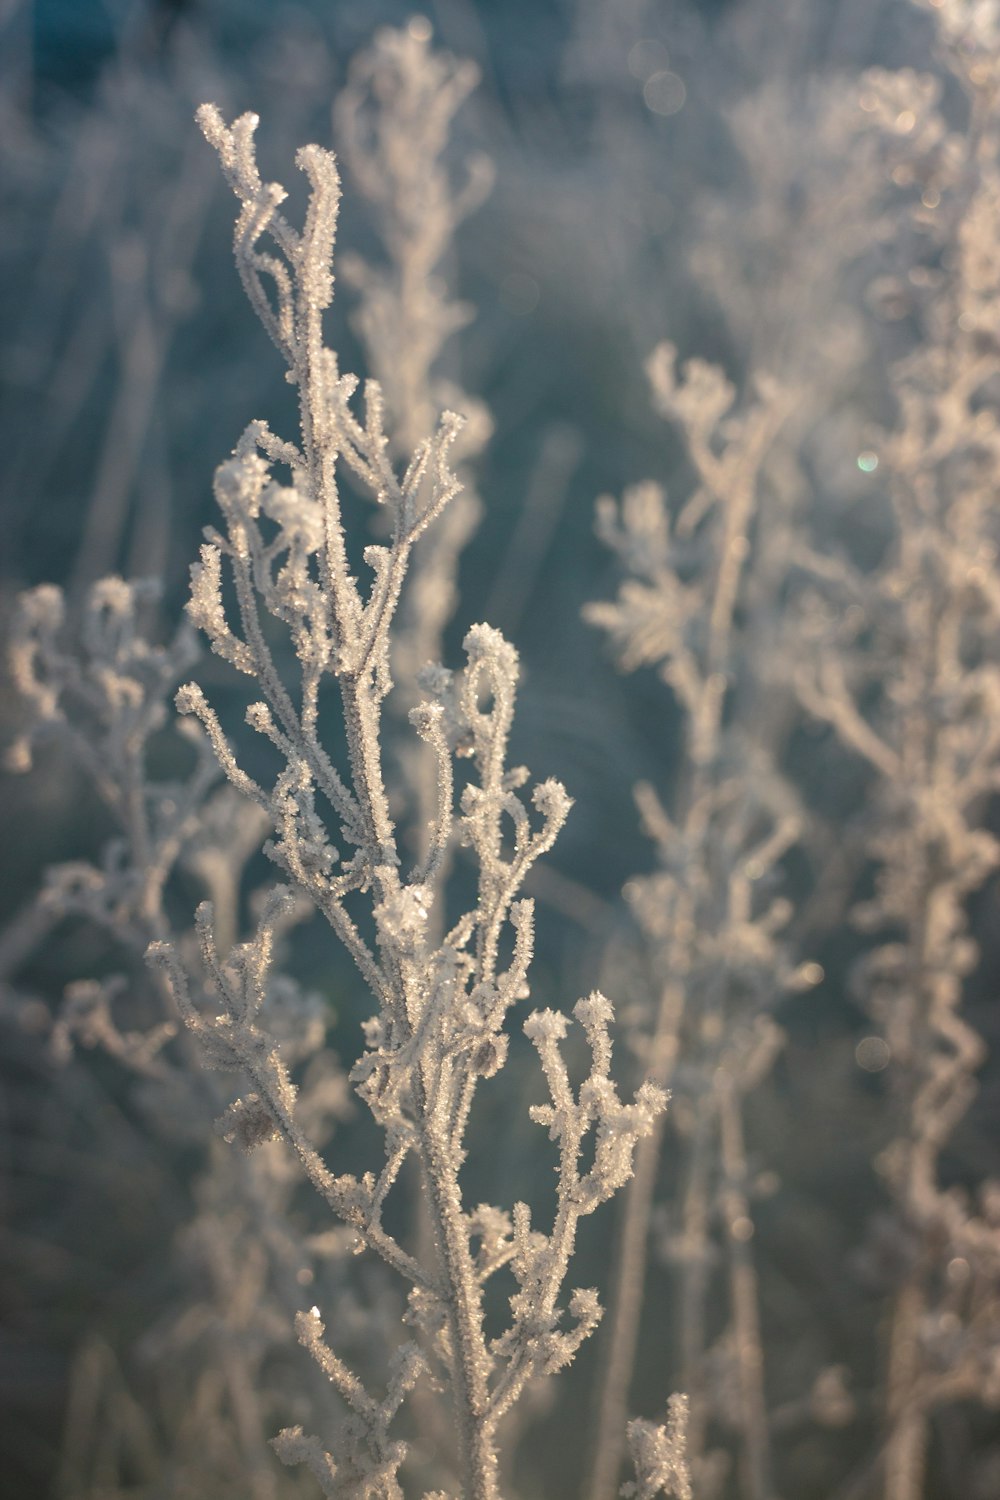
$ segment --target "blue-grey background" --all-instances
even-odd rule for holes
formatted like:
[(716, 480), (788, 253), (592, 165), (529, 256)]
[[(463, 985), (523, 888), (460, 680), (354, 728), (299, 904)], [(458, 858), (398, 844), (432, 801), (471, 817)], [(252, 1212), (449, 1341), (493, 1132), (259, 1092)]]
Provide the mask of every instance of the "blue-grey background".
[[(449, 351), (452, 372), (491, 406), (497, 431), (477, 474), (486, 515), (462, 562), (461, 604), (448, 639), (453, 660), (466, 626), (483, 614), (515, 640), (526, 666), (513, 759), (564, 779), (578, 804), (550, 864), (557, 874), (543, 901), (535, 995), (563, 1006), (595, 984), (609, 939), (624, 925), (618, 892), (629, 873), (649, 867), (630, 792), (642, 777), (668, 789), (678, 758), (678, 721), (654, 672), (622, 680), (579, 610), (614, 587), (614, 571), (591, 531), (594, 497), (652, 473), (682, 493), (687, 477), (677, 439), (650, 412), (641, 362), (659, 338), (722, 363), (738, 383), (752, 360), (748, 340), (691, 270), (710, 198), (749, 204), (754, 176), (734, 146), (725, 110), (770, 79), (798, 110), (812, 86), (872, 64), (930, 66), (928, 22), (902, 0), (723, 0), (695, 5), (682, 0), (445, 0), (424, 6), (441, 44), (480, 63), (483, 83), (462, 114), (454, 150), (485, 149), (498, 168), (492, 198), (461, 230), (448, 277), (477, 314)], [(0, 4), (0, 417), (3, 611), (19, 587), (51, 579), (73, 590), (107, 570), (165, 577), (164, 620), (179, 611), (201, 527), (212, 519), (211, 472), (253, 416), (287, 429), (295, 414), (274, 353), (246, 307), (230, 257), (231, 201), (190, 116), (201, 99), (260, 113), (263, 170), (288, 183), (296, 144), (330, 140), (330, 103), (352, 55), (379, 24), (404, 22), (414, 7), (374, 0), (284, 5), (238, 0), (118, 4), (84, 0)], [(862, 1392), (873, 1379), (878, 1300), (851, 1259), (880, 1195), (869, 1162), (881, 1142), (880, 1083), (854, 1066), (854, 1047), (865, 1025), (844, 984), (851, 942), (815, 934), (829, 980), (781, 1010), (789, 1044), (751, 1112), (751, 1148), (783, 1184), (759, 1210), (758, 1243), (769, 1367), (776, 1405), (794, 1399), (820, 1363), (848, 1363)], [(183, 1193), (184, 1161), (129, 1214), (84, 1172), (85, 1133), (59, 1153), (35, 1146), (34, 1115), (57, 1109), (44, 1068), (15, 1047), (4, 1072), (1, 1179), (7, 1225), (0, 1279), (4, 1494), (46, 1495), (57, 1468), (68, 1360), (84, 1329), (99, 1327), (124, 1344), (147, 1319)], [(105, 831), (75, 776), (61, 763), (0, 789), (7, 856), (0, 864), (0, 901), (14, 912), (51, 861), (95, 851)], [(525, 1443), (526, 1463), (548, 1497), (572, 1494), (579, 1475), (578, 1431), (592, 1365), (583, 1357)], [(794, 1500), (825, 1500), (864, 1450), (873, 1419), (862, 1398), (860, 1420), (845, 1433), (788, 1435), (780, 1451), (782, 1493)], [(1000, 1075), (994, 1062), (945, 1162), (955, 1182), (977, 1180), (996, 1160)], [(537, 1164), (526, 1126), (503, 1118), (476, 1168), (483, 1196), (509, 1203)], [(650, 111), (627, 57), (638, 40), (658, 42), (686, 90), (683, 108), (667, 117)], [(967, 1500), (963, 1454), (988, 1440), (987, 1424), (969, 1411), (935, 1457), (932, 1500)], [(974, 905), (987, 960), (971, 984), (970, 1020), (997, 1044), (995, 892)], [(832, 818), (858, 793), (822, 736), (801, 751), (800, 774)], [(653, 1413), (672, 1387), (661, 1360), (666, 1274), (654, 1267), (643, 1357)], [(28, 982), (50, 994), (91, 954), (73, 934), (32, 960)], [(366, 252), (372, 232), (347, 180), (340, 241)], [(603, 1277), (611, 1214), (583, 1241), (581, 1281)], [(302, 959), (309, 980), (344, 990), (337, 961), (318, 940)], [(329, 331), (347, 367), (361, 368), (343, 292)], [(837, 400), (876, 408), (878, 333), (858, 385)], [(209, 665), (214, 694), (236, 714), (240, 688)], [(837, 294), (859, 311), (864, 278), (849, 264)], [(750, 239), (741, 254), (748, 283), (759, 273)], [(346, 1050), (358, 1019), (339, 999)]]

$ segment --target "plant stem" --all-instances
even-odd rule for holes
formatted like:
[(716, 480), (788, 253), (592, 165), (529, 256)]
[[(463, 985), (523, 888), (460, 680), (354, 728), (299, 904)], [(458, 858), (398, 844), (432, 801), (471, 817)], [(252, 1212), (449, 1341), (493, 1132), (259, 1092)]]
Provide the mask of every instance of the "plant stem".
[(419, 1135), (421, 1156), (446, 1295), (446, 1311), (451, 1344), (452, 1394), (458, 1436), (464, 1500), (500, 1500), (493, 1434), (488, 1421), (488, 1358), (483, 1330), (483, 1312), (481, 1292), (472, 1260), (458, 1182), (453, 1148), (440, 1137), (434, 1122), (427, 1117), (425, 1089), (421, 1085)]
[(885, 1453), (884, 1500), (921, 1500), (926, 1460), (927, 1425), (925, 1411), (913, 1400), (913, 1388), (922, 1370), (923, 1360), (919, 1344), (918, 1331), (926, 1300), (921, 1269), (916, 1266), (898, 1294), (892, 1308), (887, 1384), (887, 1411), (890, 1433)]
[(650, 1134), (638, 1144), (633, 1178), (624, 1197), (619, 1223), (609, 1316), (609, 1333), (604, 1356), (603, 1374), (596, 1405), (596, 1442), (587, 1490), (588, 1500), (607, 1500), (615, 1494), (624, 1451), (629, 1389), (634, 1368), (645, 1285), (648, 1229), (664, 1128), (662, 1114)]
[(739, 1392), (739, 1421), (742, 1437), (743, 1492), (748, 1500), (770, 1500), (772, 1490), (768, 1416), (763, 1376), (763, 1358), (756, 1272), (750, 1247), (752, 1228), (745, 1191), (746, 1160), (740, 1096), (730, 1082), (720, 1089), (719, 1107), (722, 1162), (724, 1175), (723, 1206), (729, 1262), (730, 1290)]

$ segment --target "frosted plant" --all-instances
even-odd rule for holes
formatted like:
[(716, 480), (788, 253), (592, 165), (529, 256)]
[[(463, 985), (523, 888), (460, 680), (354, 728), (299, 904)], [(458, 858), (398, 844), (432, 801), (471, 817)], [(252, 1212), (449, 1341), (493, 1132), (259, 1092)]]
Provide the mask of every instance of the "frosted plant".
[[(442, 353), (450, 337), (470, 319), (470, 308), (449, 298), (442, 270), (460, 223), (482, 202), (492, 183), (491, 163), (479, 154), (468, 159), (458, 184), (446, 158), (453, 118), (479, 79), (475, 64), (432, 50), (430, 24), (418, 15), (403, 29), (380, 28), (370, 48), (355, 58), (334, 110), (336, 136), (344, 163), (372, 209), (386, 260), (374, 266), (349, 253), (340, 256), (340, 275), (361, 294), (355, 325), (386, 404), (389, 446), (394, 459), (404, 459), (433, 432), (439, 411), (452, 408), (465, 419), (450, 453), (455, 465), (476, 455), (490, 435), (490, 419), (484, 406), (439, 374)], [(403, 717), (418, 701), (417, 673), (442, 655), (442, 633), (455, 608), (457, 559), (478, 521), (481, 505), (464, 480), (435, 525), (421, 537), (409, 566), (393, 648), (392, 674), (402, 690), (396, 695)], [(419, 795), (418, 824), (429, 826), (435, 801), (433, 765), (406, 743), (401, 760)]]
[(630, 1422), (627, 1430), (628, 1440), (636, 1472), (636, 1481), (625, 1484), (620, 1492), (623, 1497), (632, 1497), (636, 1500), (654, 1500), (657, 1495), (674, 1496), (676, 1500), (693, 1500), (693, 1492), (687, 1459), (686, 1436), (688, 1406), (686, 1397), (674, 1395), (670, 1400), (666, 1427), (639, 1419)]
[(749, 733), (778, 759), (798, 715), (781, 656), (781, 613), (773, 605), (786, 589), (790, 563), (810, 513), (841, 511), (858, 485), (842, 455), (865, 447), (857, 432), (868, 413), (855, 411), (856, 392), (867, 358), (864, 324), (852, 294), (861, 263), (870, 260), (887, 189), (884, 165), (869, 133), (859, 129), (856, 79), (786, 76), (780, 72), (725, 111), (730, 134), (744, 164), (746, 181), (701, 204), (697, 240), (691, 256), (691, 272), (718, 302), (744, 369), (778, 371), (795, 398), (763, 462), (769, 502), (756, 524), (753, 562), (745, 599), (747, 652), (758, 664), (754, 693), (742, 699), (738, 715)]
[(370, 48), (355, 58), (335, 105), (334, 120), (343, 161), (373, 210), (387, 262), (381, 266), (367, 264), (355, 255), (341, 255), (341, 276), (362, 295), (355, 322), (394, 425), (390, 441), (397, 456), (411, 450), (431, 432), (443, 405), (470, 404), (480, 421), (478, 405), (434, 373), (444, 345), (472, 316), (467, 305), (450, 300), (441, 271), (459, 225), (483, 200), (492, 184), (492, 170), (485, 156), (472, 155), (457, 186), (445, 157), (454, 116), (479, 80), (475, 64), (431, 49), (431, 26), (418, 16), (402, 29), (380, 28)]
[[(147, 741), (165, 722), (164, 696), (192, 655), (193, 639), (186, 629), (170, 654), (151, 648), (136, 616), (153, 589), (112, 579), (94, 589), (87, 620), (109, 607), (114, 629), (86, 627), (83, 658), (56, 643), (64, 607), (57, 590), (44, 589), (23, 598), (12, 651), (14, 675), (35, 722), (10, 755), (23, 769), (29, 761), (29, 739), (57, 727), (67, 734), (115, 812), (126, 788), (139, 789), (126, 813), (140, 824), (143, 800), (170, 841), (163, 851), (141, 838), (131, 860), (109, 845), (108, 863), (114, 866), (114, 895), (106, 894), (100, 875), (81, 865), (50, 875), (61, 890), (29, 908), (4, 940), (8, 973), (27, 953), (47, 925), (71, 912), (102, 916), (110, 936), (139, 950), (167, 932), (161, 894), (175, 866), (193, 871), (212, 893), (218, 937), (228, 950), (238, 936), (239, 871), (258, 845), (267, 818), (262, 809), (227, 792), (206, 803), (205, 794), (218, 771), (213, 756), (200, 755), (201, 776), (180, 808), (175, 785), (148, 782)], [(243, 1190), (261, 1196), (255, 1178), (275, 1179), (256, 1217), (227, 1187), (227, 1169), (215, 1151), (202, 1193), (203, 1207), (184, 1235), (185, 1244), (215, 1249), (209, 1260), (214, 1297), (203, 1307), (192, 1301), (167, 1313), (157, 1334), (145, 1341), (144, 1355), (160, 1362), (202, 1352), (201, 1330), (216, 1330), (193, 1382), (190, 1416), (180, 1416), (178, 1440), (169, 1461), (181, 1487), (219, 1486), (238, 1448), (255, 1492), (269, 1493), (274, 1483), (265, 1463), (245, 1446), (248, 1433), (263, 1418), (264, 1362), (271, 1348), (280, 1346), (282, 1322), (261, 1294), (260, 1277), (249, 1273), (271, 1249), (287, 1264), (286, 1290), (315, 1275), (284, 1221), (296, 1175), (278, 1167), (282, 1156), (257, 1151), (251, 1172), (238, 1173)], [(198, 1139), (198, 1103), (161, 1053), (175, 1030), (173, 1018), (159, 1026), (122, 1029), (121, 1016), (141, 1020), (123, 979), (106, 983), (84, 982), (72, 987), (51, 1035), (54, 1052), (67, 1061), (74, 1046), (101, 1047), (157, 1087), (155, 1121), (167, 1131)], [(399, 235), (391, 234), (392, 204), (383, 202), (390, 224), (389, 240), (402, 267), (398, 300), (389, 311), (405, 324), (407, 346), (423, 350), (429, 361), (456, 319), (443, 300), (425, 299), (416, 280), (429, 244), (441, 249), (460, 210), (437, 194), (441, 214), (430, 216), (430, 241), (419, 217), (406, 220)], [(439, 93), (447, 108), (435, 112), (440, 125), (472, 81), (468, 70), (435, 59), (412, 30), (399, 35), (417, 82), (424, 77), (423, 105)], [(220, 1135), (248, 1149), (260, 1145), (260, 1119), (251, 1106), (230, 1106), (219, 1119)], [(434, 126), (415, 141), (413, 110), (406, 120), (410, 175), (433, 173), (441, 142)], [(90, 1435), (72, 1425), (71, 1493), (88, 1493)], [(315, 1143), (323, 1143), (323, 1077), (310, 1077), (299, 1101), (299, 1117), (309, 1116)], [(258, 1336), (237, 1362), (229, 1357), (223, 1331), (232, 1323), (235, 1340), (247, 1338), (243, 1312), (255, 1314)], [(123, 898), (142, 880), (156, 880), (142, 920), (126, 910)], [(423, 640), (438, 648), (439, 629), (427, 628), (447, 615), (440, 592), (420, 622)], [(290, 980), (273, 977), (267, 1002), (273, 1028), (279, 995), (296, 994)], [(393, 67), (393, 33), (382, 33), (375, 56), (380, 68)], [(247, 1276), (228, 1273), (221, 1249), (227, 1234)], [(324, 1025), (316, 1036), (316, 1011), (298, 1013), (313, 1049), (323, 1041)], [(391, 369), (393, 348), (379, 343), (377, 326), (372, 335), (372, 360)], [(245, 1396), (225, 1411), (227, 1377), (237, 1374)], [(281, 1027), (282, 1055), (287, 1065), (303, 1048)], [(438, 565), (424, 581), (433, 594), (447, 560), (438, 548)], [(380, 108), (392, 110), (396, 94), (381, 75)], [(203, 750), (206, 742), (189, 719), (179, 724)], [(193, 1470), (181, 1449), (186, 1445), (202, 1460)], [(128, 746), (127, 766), (115, 750), (122, 743)], [(209, 1088), (209, 1107), (225, 1102)], [(326, 1236), (335, 1254), (343, 1237)], [(405, 173), (393, 184), (405, 197)], [(67, 893), (79, 893), (75, 907), (67, 906)], [(481, 186), (485, 174), (479, 166), (474, 181)], [(482, 432), (480, 417), (470, 425)]]
[(168, 695), (197, 658), (196, 637), (186, 621), (167, 646), (152, 645), (141, 619), (158, 596), (158, 585), (109, 578), (93, 586), (87, 596), (77, 650), (66, 645), (66, 606), (60, 590), (46, 584), (21, 596), (12, 626), (8, 653), (11, 673), (27, 722), (7, 754), (10, 769), (29, 770), (34, 746), (45, 738), (63, 737), (118, 823), (121, 839), (107, 848), (104, 870), (69, 866), (53, 873), (48, 904), (63, 910), (76, 910), (113, 930), (124, 931), (141, 947), (161, 932), (163, 889), (181, 847), (195, 829), (207, 793), (218, 774), (202, 735), (184, 734), (196, 747), (197, 763), (186, 783), (148, 784), (147, 763), (149, 741), (166, 724)]
[(953, 136), (937, 111), (934, 82), (910, 75), (869, 74), (862, 102), (873, 123), (896, 141), (896, 182), (920, 196), (911, 215), (924, 242), (925, 273), (910, 279), (926, 341), (894, 370), (897, 425), (874, 440), (891, 510), (892, 538), (878, 566), (865, 571), (844, 558), (828, 563), (803, 620), (812, 640), (812, 664), (799, 670), (801, 700), (869, 767), (874, 817), (868, 852), (875, 871), (875, 894), (855, 908), (855, 922), (878, 939), (858, 967), (857, 992), (885, 1041), (887, 1091), (895, 1136), (877, 1161), (890, 1201), (895, 1264), (886, 1364), (886, 1438), (878, 1461), (885, 1500), (916, 1500), (925, 1493), (929, 1433), (935, 1411), (959, 1400), (1000, 1403), (997, 1356), (1000, 1316), (1000, 1259), (994, 1182), (981, 1183), (977, 1207), (965, 1193), (939, 1185), (940, 1156), (971, 1101), (984, 1046), (961, 1015), (964, 981), (978, 962), (965, 907), (1000, 864), (998, 841), (983, 825), (985, 803), (1000, 785), (1000, 686), (995, 643), (1000, 614), (994, 486), (999, 445), (996, 406), (1000, 321), (995, 269), (1000, 259), (1000, 149), (995, 8), (952, 4), (939, 8), (947, 55), (969, 97), (968, 136)]
[[(413, 835), (423, 856), (437, 806), (437, 777), (434, 762), (409, 730), (408, 713), (420, 702), (419, 671), (444, 655), (443, 635), (456, 606), (459, 556), (479, 522), (481, 505), (469, 481), (468, 467), (490, 436), (491, 422), (485, 407), (441, 374), (448, 343), (471, 317), (471, 308), (450, 298), (446, 279), (460, 222), (478, 207), (492, 184), (492, 168), (487, 158), (475, 154), (452, 164), (454, 119), (479, 79), (476, 65), (431, 47), (432, 29), (424, 17), (414, 16), (404, 28), (377, 30), (370, 47), (353, 59), (346, 84), (336, 96), (333, 113), (335, 142), (360, 199), (367, 201), (383, 257), (372, 264), (349, 252), (339, 254), (340, 276), (360, 295), (353, 321), (370, 371), (385, 397), (390, 450), (394, 460), (403, 460), (433, 432), (440, 410), (453, 409), (464, 417), (450, 454), (463, 483), (436, 522), (420, 538), (408, 566), (392, 648), (391, 671), (398, 688), (387, 705), (397, 721), (391, 749), (413, 797)], [(423, 1431), (442, 1420), (424, 1386), (414, 1392), (414, 1419)], [(419, 1179), (414, 1172), (416, 1230), (429, 1241), (432, 1232)], [(443, 913), (436, 913), (437, 939), (443, 936)]]
[[(743, 1492), (757, 1500), (771, 1496), (768, 1429), (751, 1239), (753, 1232), (742, 1118), (743, 1100), (767, 1072), (782, 1038), (768, 1012), (783, 991), (817, 982), (818, 966), (792, 967), (779, 939), (792, 907), (770, 894), (781, 860), (798, 836), (801, 821), (795, 798), (761, 747), (725, 718), (735, 696), (748, 692), (756, 665), (743, 649), (740, 621), (753, 545), (761, 534), (762, 464), (789, 404), (775, 383), (762, 379), (756, 399), (734, 415), (735, 391), (716, 367), (694, 359), (676, 373), (674, 349), (661, 345), (648, 365), (657, 407), (681, 427), (699, 484), (673, 522), (661, 487), (649, 481), (628, 491), (620, 507), (605, 499), (598, 504), (598, 530), (628, 573), (615, 602), (588, 606), (588, 618), (608, 631), (625, 669), (655, 664), (684, 715), (686, 759), (669, 812), (648, 785), (636, 789), (644, 824), (657, 849), (659, 870), (629, 882), (627, 891), (659, 993), (633, 1044), (658, 1083), (672, 1085), (678, 1098), (674, 1118), (685, 1139), (685, 1179), (670, 1253), (676, 1267), (681, 1376), (690, 1398), (689, 1455), (697, 1482), (710, 1493), (709, 1423), (715, 1419), (739, 1433)], [(663, 1136), (662, 1119), (639, 1148), (635, 1177), (628, 1191), (617, 1252), (614, 1300), (589, 1491), (594, 1500), (613, 1492), (638, 1334), (655, 1183)], [(723, 1223), (730, 1325), (713, 1348), (708, 1345), (708, 1303), (711, 1296), (714, 1222)]]
[[(375, 1397), (326, 1340), (322, 1310), (302, 1311), (298, 1335), (349, 1410), (331, 1451), (297, 1425), (275, 1440), (283, 1460), (306, 1463), (328, 1495), (397, 1496), (404, 1446), (389, 1435), (393, 1414), (425, 1368), (451, 1388), (461, 1490), (471, 1500), (499, 1495), (496, 1427), (530, 1382), (567, 1364), (599, 1320), (596, 1293), (577, 1288), (560, 1307), (579, 1222), (628, 1180), (635, 1143), (651, 1130), (665, 1099), (651, 1081), (623, 1105), (610, 1078), (610, 1005), (597, 994), (575, 1007), (593, 1057), (590, 1077), (574, 1092), (559, 1048), (569, 1020), (551, 1010), (536, 1011), (523, 1026), (541, 1061), (552, 1101), (531, 1111), (558, 1148), (560, 1189), (551, 1230), (534, 1228), (529, 1207), (466, 1209), (459, 1184), (468, 1119), (479, 1082), (500, 1070), (507, 1054), (504, 1016), (525, 990), (533, 940), (533, 905), (516, 894), (532, 864), (551, 846), (571, 804), (559, 782), (542, 782), (524, 799), (527, 771), (504, 766), (517, 680), (517, 653), (485, 624), (467, 633), (465, 671), (428, 670), (411, 721), (437, 765), (438, 801), (423, 860), (405, 871), (388, 802), (379, 736), (390, 679), (391, 627), (412, 547), (457, 492), (449, 455), (461, 421), (448, 411), (399, 473), (390, 459), (381, 389), (369, 380), (358, 416), (351, 405), (357, 385), (322, 342), (322, 315), (332, 296), (332, 252), (340, 189), (333, 157), (314, 145), (297, 154), (311, 190), (304, 228), (297, 232), (278, 210), (285, 191), (259, 177), (253, 146), (254, 116), (242, 116), (230, 129), (211, 105), (198, 115), (241, 205), (235, 240), (237, 264), (250, 300), (284, 359), (300, 400), (300, 443), (279, 439), (261, 422), (252, 423), (215, 479), (226, 534), (212, 531), (192, 572), (190, 612), (218, 655), (255, 681), (265, 696), (247, 710), (248, 721), (278, 752), (285, 766), (269, 788), (241, 768), (204, 693), (192, 684), (179, 690), (178, 706), (201, 721), (230, 782), (269, 815), (276, 833), (267, 851), (291, 883), (274, 889), (252, 941), (220, 954), (209, 905), (198, 912), (203, 979), (194, 984), (170, 944), (153, 944), (149, 960), (167, 971), (179, 1010), (213, 1066), (239, 1069), (251, 1087), (231, 1113), (248, 1144), (277, 1134), (286, 1141), (328, 1210), (409, 1287), (408, 1320), (416, 1335), (393, 1354), (384, 1397)], [(295, 891), (308, 895), (346, 948), (376, 1004), (352, 1081), (385, 1135), (386, 1164), (360, 1178), (328, 1168), (297, 1112), (294, 1087), (263, 1010), (276, 928)], [(410, 1155), (421, 1168), (436, 1235), (432, 1264), (415, 1258), (383, 1222), (383, 1204)], [(477, 900), (437, 943), (429, 936), (431, 913), (444, 899), (438, 871), (455, 835), (469, 843), (479, 869)], [(340, 471), (386, 509), (389, 541), (365, 548), (366, 580), (351, 566), (342, 513)], [(489, 1340), (483, 1324), (483, 1287), (505, 1265), (516, 1281), (506, 1331)], [(320, 736), (320, 686), (330, 678), (344, 710), (345, 766), (339, 770)], [(291, 636), (300, 670), (294, 694), (278, 673), (260, 609)], [(472, 768), (455, 817), (453, 757), (457, 752)], [(222, 587), (224, 567), (233, 577), (237, 624), (230, 622)], [(579, 1162), (584, 1139), (596, 1142), (589, 1169)], [(270, 479), (276, 463), (289, 470), (290, 485)]]
[[(97, 931), (117, 972), (71, 983), (46, 1032), (61, 1091), (71, 1091), (74, 1054), (80, 1049), (104, 1051), (135, 1081), (131, 1096), (151, 1131), (147, 1150), (153, 1162), (181, 1146), (205, 1149), (193, 1213), (178, 1236), (183, 1270), (169, 1306), (129, 1356), (135, 1371), (152, 1370), (155, 1404), (144, 1445), (160, 1456), (147, 1482), (161, 1486), (168, 1470), (175, 1495), (221, 1495), (236, 1454), (251, 1495), (266, 1500), (274, 1494), (273, 1458), (267, 1446), (269, 1412), (294, 1406), (285, 1374), (280, 1395), (273, 1383), (304, 1283), (314, 1281), (324, 1259), (292, 1235), (287, 1215), (298, 1180), (283, 1153), (263, 1153), (233, 1170), (230, 1152), (211, 1138), (211, 1121), (221, 1113), (221, 1134), (247, 1144), (246, 1122), (226, 1092), (197, 1067), (165, 985), (150, 987), (141, 960), (148, 944), (171, 934), (166, 893), (182, 866), (196, 874), (218, 902), (220, 924), (232, 939), (237, 933), (244, 867), (261, 842), (266, 820), (228, 788), (217, 789), (218, 765), (197, 725), (174, 720), (172, 759), (194, 763), (186, 776), (157, 778), (152, 765), (163, 754), (170, 696), (197, 656), (194, 633), (186, 622), (165, 647), (149, 640), (155, 585), (111, 578), (92, 586), (85, 601), (82, 627), (72, 639), (61, 592), (45, 585), (22, 596), (12, 630), (9, 663), (22, 700), (23, 734), (9, 752), (13, 765), (26, 770), (36, 745), (58, 738), (87, 775), (117, 828), (96, 864), (78, 860), (51, 868), (40, 896), (21, 914), (8, 938), (3, 1010), (13, 1022), (38, 1010), (11, 979), (39, 941), (71, 920)], [(319, 1002), (285, 977), (271, 987), (267, 1010), (287, 1064), (302, 1075), (301, 1107), (321, 1140), (345, 1109), (344, 1078), (324, 1046), (329, 1019)], [(102, 1394), (71, 1393), (63, 1489), (72, 1498), (111, 1493), (113, 1463), (121, 1462), (123, 1489), (131, 1462), (124, 1429), (120, 1455), (112, 1442), (113, 1420), (101, 1437), (81, 1417), (88, 1403), (96, 1416)], [(86, 1355), (76, 1368), (85, 1382), (102, 1372), (111, 1404), (114, 1370)]]

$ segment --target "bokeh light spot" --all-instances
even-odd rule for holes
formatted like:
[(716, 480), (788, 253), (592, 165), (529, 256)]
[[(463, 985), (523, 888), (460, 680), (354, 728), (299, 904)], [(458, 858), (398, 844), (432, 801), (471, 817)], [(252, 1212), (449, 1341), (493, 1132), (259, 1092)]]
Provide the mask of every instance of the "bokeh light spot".
[(677, 113), (682, 109), (686, 99), (686, 88), (680, 76), (670, 71), (660, 71), (650, 75), (643, 88), (643, 96), (646, 106), (654, 113), (664, 116), (669, 116)]

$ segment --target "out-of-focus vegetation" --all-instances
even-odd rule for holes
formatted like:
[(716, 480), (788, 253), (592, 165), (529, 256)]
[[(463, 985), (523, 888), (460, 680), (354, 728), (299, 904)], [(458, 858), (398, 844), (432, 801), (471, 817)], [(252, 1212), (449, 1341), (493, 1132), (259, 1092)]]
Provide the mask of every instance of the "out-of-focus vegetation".
[[(1000, 18), (991, 0), (443, 0), (425, 15), (393, 3), (251, 4), (251, 0), (0, 5), (2, 609), (14, 662), (2, 689), (15, 761), (57, 700), (72, 733), (35, 746), (32, 772), (0, 786), (7, 854), (1, 869), (4, 1484), (13, 1496), (283, 1498), (317, 1492), (309, 1475), (282, 1468), (266, 1444), (281, 1425), (301, 1424), (333, 1447), (341, 1413), (294, 1337), (294, 1308), (320, 1305), (329, 1340), (379, 1390), (403, 1297), (318, 1212), (276, 1144), (242, 1158), (210, 1131), (227, 1100), (163, 1028), (170, 1001), (141, 965), (142, 950), (185, 932), (210, 894), (222, 952), (261, 916), (254, 897), (273, 877), (264, 816), (210, 786), (209, 758), (198, 759), (174, 720), (172, 688), (193, 671), (254, 777), (274, 777), (261, 741), (241, 725), (248, 698), (226, 665), (175, 634), (203, 527), (216, 523), (209, 476), (253, 416), (295, 431), (294, 395), (226, 256), (230, 205), (193, 119), (208, 98), (261, 119), (263, 176), (288, 182), (288, 163), (305, 140), (342, 154), (337, 295), (326, 325), (342, 364), (383, 382), (399, 461), (451, 405), (469, 415), (453, 529), (417, 550), (383, 731), (397, 818), (435, 803), (406, 716), (423, 656), (457, 666), (470, 624), (485, 619), (517, 645), (522, 664), (511, 763), (560, 777), (577, 803), (557, 846), (527, 877), (539, 914), (529, 1007), (567, 1010), (598, 978), (618, 1012), (617, 1078), (624, 1098), (649, 1075), (673, 1092), (618, 1212), (605, 1205), (580, 1231), (572, 1284), (599, 1287), (606, 1320), (559, 1381), (530, 1384), (515, 1424), (502, 1429), (503, 1494), (610, 1497), (624, 1478), (625, 1420), (665, 1421), (668, 1396), (688, 1396), (687, 1445), (697, 1500), (994, 1500), (1000, 1492), (1000, 1027), (995, 936), (998, 529), (993, 511), (1000, 397)], [(361, 1052), (371, 997), (343, 953), (298, 910), (280, 927), (282, 979), (269, 1000), (303, 1109), (337, 1172), (362, 1173), (378, 1134), (338, 1063)], [(484, 1084), (462, 1174), (466, 1206), (524, 1200), (544, 1216), (552, 1178), (527, 1106), (542, 1103), (531, 1049), (512, 1026), (511, 1056)], [(421, 1380), (400, 1433), (412, 1444), (404, 1493), (457, 1492), (448, 1409)], [(380, 27), (472, 61), (472, 76), (377, 85), (359, 62)], [(408, 196), (390, 167), (413, 144), (436, 88), (456, 88), (442, 128), (443, 175)], [(680, 1481), (670, 1428), (633, 1428), (641, 1495)], [(161, 880), (136, 840), (129, 777), (148, 776), (155, 838), (176, 825)], [(385, 1222), (401, 1243), (430, 1252), (416, 1179), (403, 1173)], [(469, 852), (450, 851), (449, 925), (470, 895)], [(416, 111), (394, 148), (364, 132), (378, 111)], [(387, 541), (361, 503), (348, 509), (348, 547)], [(474, 184), (445, 234), (440, 182)], [(505, 1327), (506, 1295), (486, 1298), (486, 1332)], [(340, 722), (322, 698), (321, 727), (339, 747)]]

